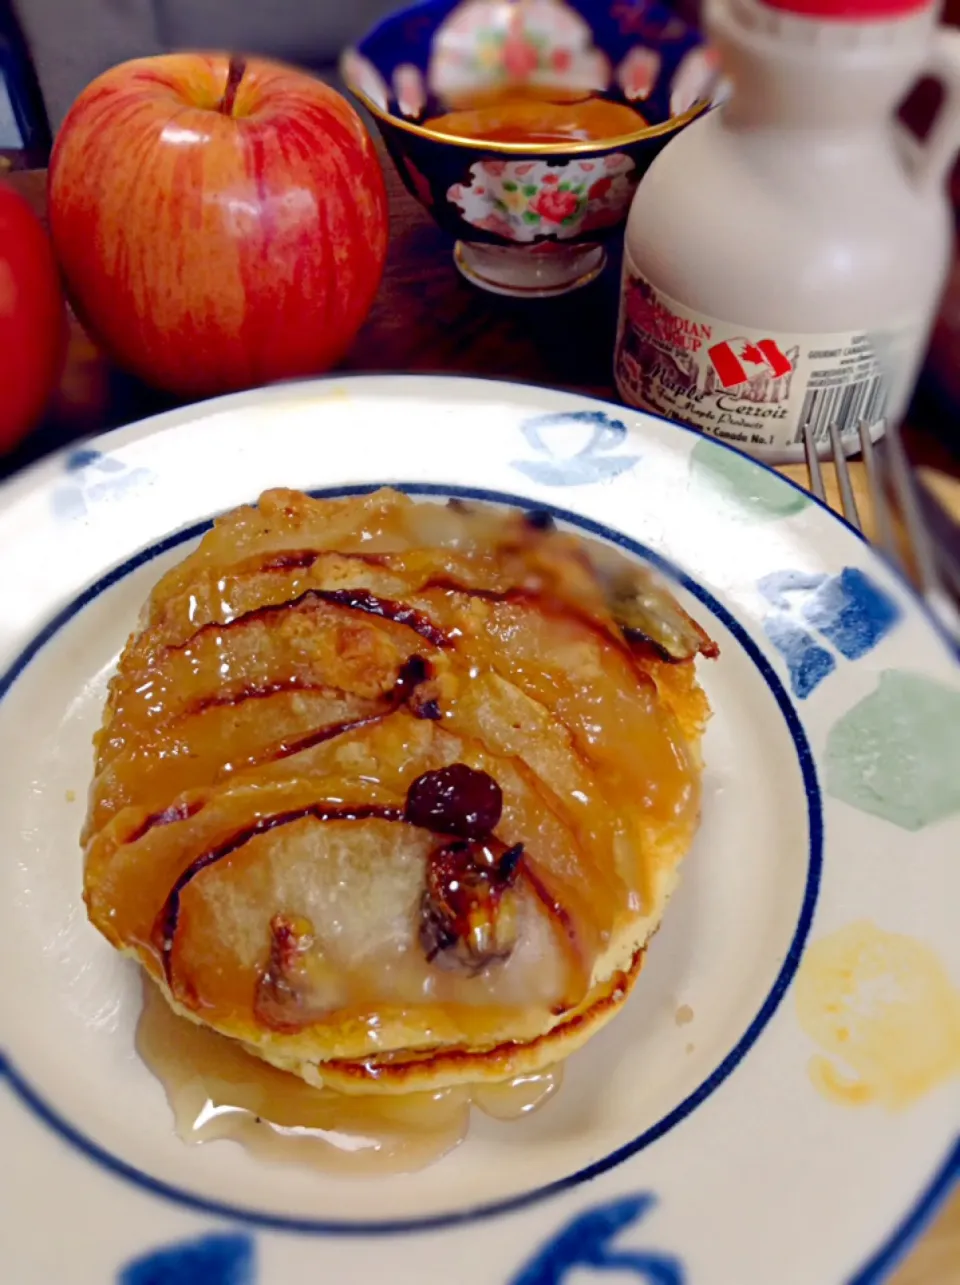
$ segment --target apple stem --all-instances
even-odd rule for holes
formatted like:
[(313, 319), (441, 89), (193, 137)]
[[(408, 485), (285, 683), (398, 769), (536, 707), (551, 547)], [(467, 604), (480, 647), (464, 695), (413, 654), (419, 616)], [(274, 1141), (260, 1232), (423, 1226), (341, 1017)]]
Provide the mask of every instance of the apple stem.
[(232, 115), (239, 86), (246, 69), (246, 59), (239, 55), (231, 55), (229, 62), (228, 76), (223, 96), (218, 106), (218, 110), (223, 114), (228, 116)]

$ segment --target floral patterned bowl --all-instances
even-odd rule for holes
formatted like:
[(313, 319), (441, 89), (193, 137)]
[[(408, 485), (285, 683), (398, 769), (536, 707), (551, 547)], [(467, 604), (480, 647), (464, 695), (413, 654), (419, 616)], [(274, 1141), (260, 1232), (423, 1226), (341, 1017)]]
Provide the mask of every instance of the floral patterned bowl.
[[(603, 241), (622, 227), (636, 183), (671, 136), (706, 108), (717, 85), (716, 60), (698, 32), (658, 0), (423, 0), (386, 18), (342, 58), (341, 71), (347, 86), (376, 119), (404, 184), (457, 239), (454, 255), (459, 271), (479, 286), (504, 295), (545, 296), (566, 292), (595, 278), (606, 258)], [(452, 97), (540, 85), (595, 93), (639, 109), (635, 131), (605, 140), (546, 143), (492, 142), (440, 133), (421, 122), (445, 110)]]

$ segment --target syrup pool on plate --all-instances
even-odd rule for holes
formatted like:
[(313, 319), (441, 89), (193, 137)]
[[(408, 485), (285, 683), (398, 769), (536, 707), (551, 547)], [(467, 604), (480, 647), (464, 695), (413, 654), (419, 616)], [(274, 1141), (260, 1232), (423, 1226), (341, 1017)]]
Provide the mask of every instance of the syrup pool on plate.
[(239, 1044), (174, 1013), (156, 986), (145, 979), (143, 1007), (135, 1041), (143, 1061), (164, 1087), (179, 1137), (192, 1145), (226, 1138), (243, 1144), (254, 1156), (342, 1173), (384, 1173), (413, 1171), (436, 1161), (463, 1141), (469, 1129), (471, 1105), (500, 1121), (515, 1120), (537, 1109), (560, 1088), (561, 1066), (501, 1084), (466, 1086), (405, 1095), (350, 1096), (315, 1087), (248, 1054)]
[(425, 122), (435, 133), (493, 142), (541, 144), (598, 141), (635, 133), (647, 125), (642, 116), (629, 106), (590, 93), (571, 97), (569, 91), (545, 88), (528, 91), (513, 89), (457, 102), (454, 108)]

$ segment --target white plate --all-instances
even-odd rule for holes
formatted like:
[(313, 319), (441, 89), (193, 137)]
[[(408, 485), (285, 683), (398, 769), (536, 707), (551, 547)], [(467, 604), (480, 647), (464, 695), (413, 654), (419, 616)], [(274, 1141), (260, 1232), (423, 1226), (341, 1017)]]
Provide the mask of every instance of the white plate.
[[(909, 592), (853, 532), (795, 487), (733, 452), (664, 421), (561, 393), (482, 381), (399, 377), (338, 379), (251, 393), (161, 416), (47, 461), (0, 490), (0, 962), (2, 966), (0, 1116), (4, 1164), (0, 1277), (13, 1285), (289, 1285), (292, 1281), (417, 1283), (451, 1278), (461, 1285), (823, 1285), (880, 1280), (960, 1172), (960, 862), (960, 674), (955, 659)], [(722, 646), (721, 660), (700, 667), (715, 713), (707, 736), (704, 821), (678, 892), (626, 1011), (570, 1062), (562, 1091), (546, 1109), (512, 1126), (482, 1120), (453, 1155), (411, 1177), (342, 1179), (256, 1161), (229, 1141), (189, 1149), (174, 1136), (162, 1090), (134, 1053), (138, 977), (85, 920), (77, 833), (106, 679), (153, 581), (195, 541), (212, 516), (279, 484), (336, 494), (386, 481), (428, 496), (462, 494), (552, 508), (561, 520), (651, 558), (676, 579), (680, 595)]]

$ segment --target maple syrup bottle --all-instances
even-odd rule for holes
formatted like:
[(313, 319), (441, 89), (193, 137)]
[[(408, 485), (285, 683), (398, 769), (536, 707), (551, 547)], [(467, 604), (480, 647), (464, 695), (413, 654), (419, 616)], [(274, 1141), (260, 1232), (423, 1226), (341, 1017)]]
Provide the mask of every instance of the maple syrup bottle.
[[(707, 0), (705, 18), (731, 91), (725, 103), (686, 127), (656, 159), (638, 188), (627, 224), (622, 301), (615, 356), (615, 378), (624, 401), (686, 423), (774, 464), (803, 458), (802, 427), (807, 421), (820, 447), (827, 447), (831, 421), (840, 429), (847, 451), (855, 450), (863, 420), (875, 438), (905, 411), (950, 264), (953, 222), (943, 180), (960, 141), (960, 32), (938, 28), (936, 7), (927, 0)], [(895, 108), (924, 73), (940, 79), (946, 92), (937, 119), (923, 144), (896, 123)]]

